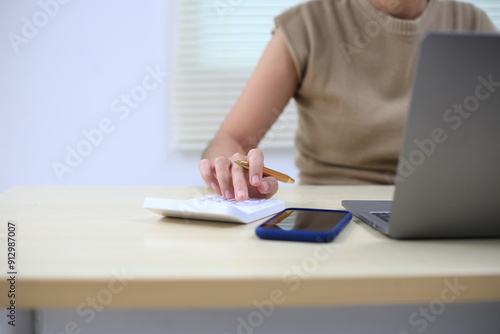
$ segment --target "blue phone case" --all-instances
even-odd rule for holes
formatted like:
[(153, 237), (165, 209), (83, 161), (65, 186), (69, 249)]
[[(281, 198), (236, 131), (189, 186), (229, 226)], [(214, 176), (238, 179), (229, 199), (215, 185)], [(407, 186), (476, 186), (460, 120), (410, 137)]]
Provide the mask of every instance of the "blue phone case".
[[(343, 210), (315, 209), (303, 208), (287, 208), (277, 213), (256, 228), (256, 233), (259, 238), (274, 240), (296, 241), (315, 242), (329, 242), (333, 240), (349, 222), (352, 218), (351, 212)], [(318, 211), (329, 212), (344, 213), (345, 215), (342, 220), (337, 223), (331, 230), (327, 231), (297, 230), (285, 230), (269, 228), (262, 228), (266, 223), (287, 210), (304, 211)]]

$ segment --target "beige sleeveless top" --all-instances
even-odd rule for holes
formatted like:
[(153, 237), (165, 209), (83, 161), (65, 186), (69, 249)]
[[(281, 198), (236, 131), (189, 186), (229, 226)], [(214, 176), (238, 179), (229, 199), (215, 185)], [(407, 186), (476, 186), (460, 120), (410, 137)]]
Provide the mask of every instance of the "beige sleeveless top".
[(393, 183), (401, 142), (403, 128), (407, 115), (414, 64), (420, 38), (426, 32), (434, 30), (475, 31), (496, 31), (495, 27), (486, 14), (471, 4), (452, 1), (430, 0), (425, 12), (416, 20), (404, 20), (395, 18), (373, 6), (369, 0), (315, 0), (293, 7), (276, 18), (276, 24), (283, 32), (295, 65), (300, 84), (294, 97), (299, 110), (299, 124), (296, 136), (296, 158), (301, 184), (382, 184)]

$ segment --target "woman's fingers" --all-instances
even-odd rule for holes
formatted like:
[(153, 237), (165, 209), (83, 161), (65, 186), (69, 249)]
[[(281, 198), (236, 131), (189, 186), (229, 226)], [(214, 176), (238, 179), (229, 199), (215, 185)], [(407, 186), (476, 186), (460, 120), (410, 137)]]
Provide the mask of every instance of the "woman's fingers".
[(261, 150), (257, 149), (253, 149), (248, 152), (247, 159), (249, 163), (249, 170), (248, 175), (249, 183), (257, 188), (261, 184), (262, 178), (262, 172), (264, 165), (264, 156)]
[(215, 172), (221, 193), (224, 198), (229, 199), (234, 198), (234, 189), (232, 185), (232, 173), (231, 171), (232, 163), (227, 157), (219, 156), (214, 161)]
[(199, 168), (200, 174), (202, 178), (205, 182), (212, 190), (217, 192), (220, 193), (220, 189), (218, 183), (217, 177), (216, 176), (215, 169), (211, 162), (207, 159), (204, 159), (199, 162)]
[(264, 177), (261, 182), (257, 189), (265, 198), (269, 198), (276, 194), (279, 188), (279, 185), (277, 179), (273, 177)]
[(231, 158), (232, 168), (231, 166), (232, 176), (232, 180), (235, 198), (236, 200), (241, 201), (248, 199), (248, 188), (247, 177), (245, 169), (235, 164), (234, 165), (234, 161), (239, 160), (245, 160), (248, 158), (240, 154), (234, 154)]
[[(217, 157), (212, 163), (209, 159), (204, 159), (199, 162), (199, 170), (202, 177), (206, 184), (214, 191), (218, 193), (228, 200), (234, 198), (239, 201), (245, 200), (249, 197), (264, 198), (270, 198), (277, 192), (279, 187), (278, 182), (274, 177), (263, 177), (264, 156), (261, 150), (257, 149), (249, 150), (248, 157), (241, 154), (235, 154), (229, 158), (223, 156)], [(235, 164), (234, 160), (245, 160), (249, 162), (249, 170), (245, 169)]]

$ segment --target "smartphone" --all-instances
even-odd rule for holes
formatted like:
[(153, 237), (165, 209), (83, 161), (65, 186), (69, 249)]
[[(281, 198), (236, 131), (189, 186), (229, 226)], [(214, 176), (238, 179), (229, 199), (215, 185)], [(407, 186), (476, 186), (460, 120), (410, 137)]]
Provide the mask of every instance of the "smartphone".
[(297, 208), (287, 208), (272, 217), (256, 228), (256, 233), (258, 237), (265, 239), (295, 241), (320, 242), (330, 242), (337, 236), (352, 218), (352, 214), (348, 211), (340, 210)]

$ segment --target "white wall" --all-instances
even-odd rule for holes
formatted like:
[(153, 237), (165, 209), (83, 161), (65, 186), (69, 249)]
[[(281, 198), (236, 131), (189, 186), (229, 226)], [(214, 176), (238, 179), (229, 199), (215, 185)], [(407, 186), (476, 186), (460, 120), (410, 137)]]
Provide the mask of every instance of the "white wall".
[[(200, 152), (179, 152), (171, 147), (171, 129), (169, 97), (172, 46), (174, 1), (160, 0), (139, 1), (99, 0), (20, 0), (18, 1), (0, 1), (0, 192), (20, 184), (77, 185), (202, 185), (197, 169)], [(267, 156), (268, 163), (294, 176), (292, 150), (270, 152)], [(109, 132), (101, 135), (93, 129), (100, 129)], [(127, 102), (124, 95), (132, 96), (131, 101)], [(79, 158), (72, 151), (86, 155)], [(154, 77), (149, 72), (162, 72)]]
[[(64, 185), (74, 184), (103, 185), (183, 185), (202, 184), (197, 171), (199, 152), (179, 153), (170, 146), (169, 78), (165, 77), (157, 86), (148, 76), (152, 68), (169, 74), (172, 34), (176, 32), (172, 24), (173, 0), (105, 0), (59, 0), (62, 4), (53, 0), (0, 0), (0, 192), (19, 184), (41, 184)], [(211, 321), (222, 321), (225, 325), (212, 325), (211, 332), (236, 331), (235, 318), (244, 311), (201, 313), (197, 311), (173, 312), (179, 324), (178, 333), (185, 333), (180, 328), (193, 328), (192, 318), (193, 312), (197, 314), (196, 327), (205, 324), (203, 315), (210, 317)], [(310, 330), (315, 331), (316, 319), (311, 316), (314, 312), (304, 310), (299, 313), (285, 311), (271, 321), (269, 332), (286, 332), (291, 326), (281, 327), (290, 319), (306, 318), (307, 329), (297, 327), (301, 333)], [(267, 157), (268, 164), (294, 176), (292, 150), (268, 152)], [(386, 312), (385, 318), (394, 318), (385, 324), (395, 331), (408, 328), (407, 316), (416, 310), (413, 305), (400, 314), (380, 308), (377, 312)], [(144, 78), (150, 90), (146, 97), (124, 118), (125, 104), (119, 102), (123, 94), (140, 93)], [(47, 331), (60, 332), (71, 314), (70, 310), (52, 314), (43, 314)], [(55, 161), (65, 165), (69, 147), (76, 151), (79, 145), (81, 151), (88, 153), (81, 161), (71, 158), (72, 170), (58, 177), (52, 166)], [(326, 308), (319, 313), (324, 325), (316, 325), (317, 333), (339, 326), (338, 321), (329, 321), (329, 312)], [(85, 146), (87, 139), (82, 132), (94, 130), (100, 126), (109, 131), (101, 137), (93, 131), (95, 145)], [(360, 318), (355, 311), (347, 309), (350, 314), (342, 324), (340, 332), (351, 332), (350, 322)], [(115, 313), (94, 326), (104, 326), (111, 334), (113, 317), (122, 313)], [(357, 331), (378, 333), (369, 319), (359, 325), (367, 330)], [(164, 313), (157, 313), (151, 326), (159, 325), (163, 329)], [(486, 316), (485, 328), (493, 328), (496, 324), (493, 316)], [(10, 40), (15, 34), (24, 41), (16, 47)], [(113, 106), (120, 113), (114, 113), (112, 105), (117, 98), (119, 103)], [(34, 30), (29, 26), (35, 23), (41, 26)], [(3, 320), (0, 332), (7, 331)], [(29, 332), (18, 327), (20, 333)]]

